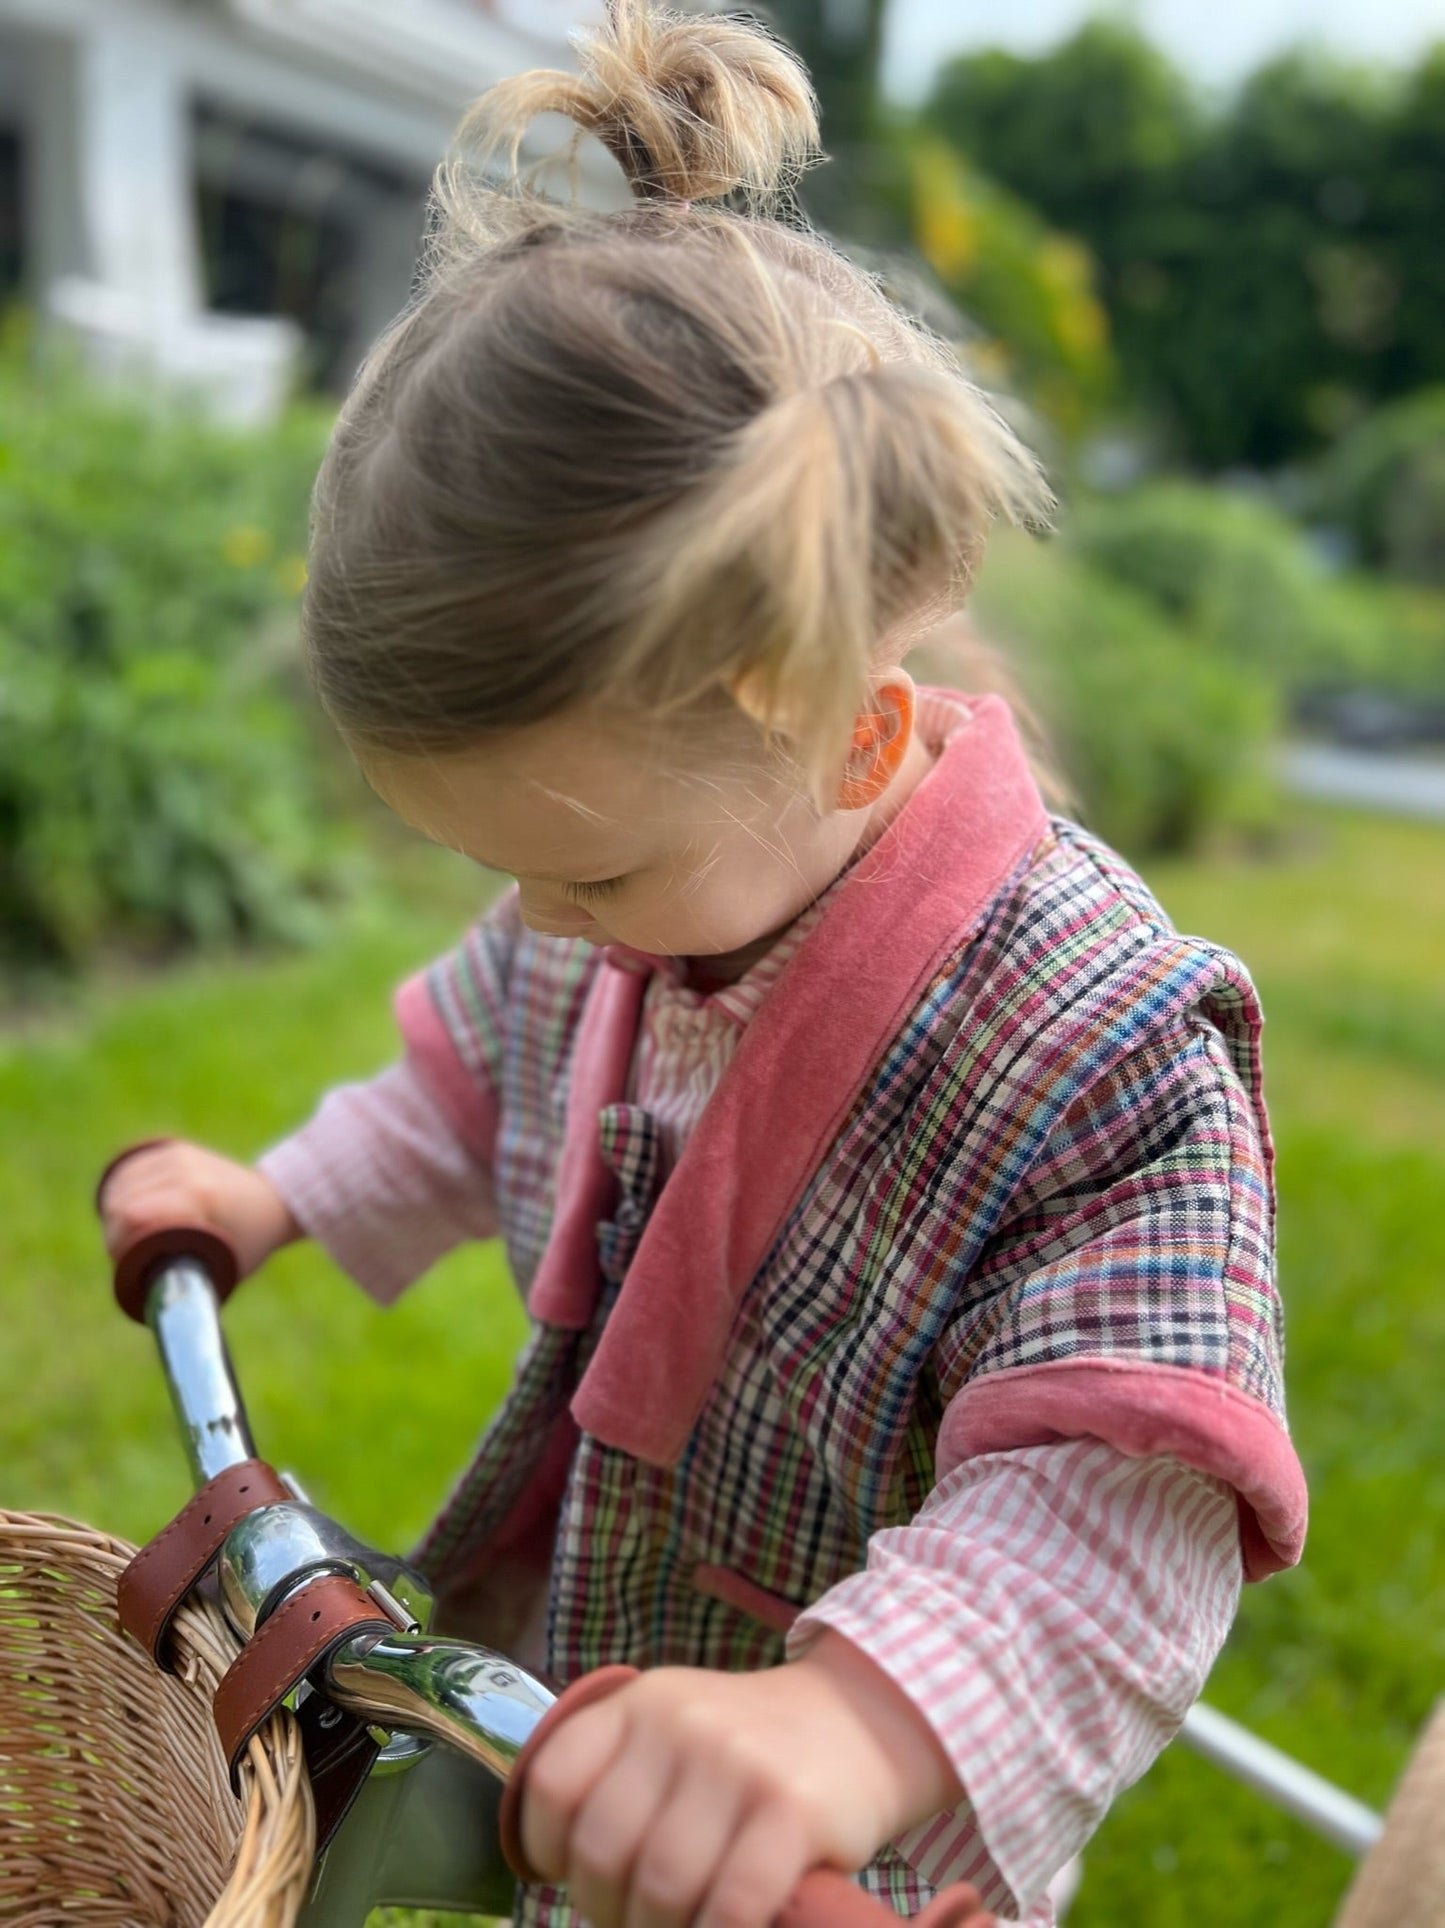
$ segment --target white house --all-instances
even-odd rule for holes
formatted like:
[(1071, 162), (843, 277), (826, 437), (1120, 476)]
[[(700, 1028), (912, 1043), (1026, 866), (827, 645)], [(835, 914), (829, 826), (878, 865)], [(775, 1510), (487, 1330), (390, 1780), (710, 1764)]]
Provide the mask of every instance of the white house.
[(78, 333), (96, 362), (159, 371), (199, 387), (231, 418), (261, 420), (277, 407), (301, 351), (322, 380), (343, 381), (369, 340), (404, 301), (415, 260), (426, 184), (462, 107), (496, 78), (534, 66), (572, 64), (565, 29), (597, 10), (585, 0), (0, 0), (0, 300), (20, 292), (43, 315)]

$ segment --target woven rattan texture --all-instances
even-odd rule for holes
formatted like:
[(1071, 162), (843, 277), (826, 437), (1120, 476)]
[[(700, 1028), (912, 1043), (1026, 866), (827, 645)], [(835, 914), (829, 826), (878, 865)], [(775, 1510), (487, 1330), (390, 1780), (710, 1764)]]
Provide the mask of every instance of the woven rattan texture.
[(232, 1795), (211, 1712), (212, 1695), (238, 1644), (215, 1607), (195, 1601), (179, 1610), (170, 1635), (179, 1674), (163, 1675), (116, 1623), (116, 1583), (135, 1548), (61, 1516), (0, 1511), (0, 1922), (7, 1928), (203, 1928), (292, 1928), (309, 1880), (315, 1840), (314, 1813), (295, 1720), (283, 1711), (249, 1744), (241, 1801)]
[(1445, 1923), (1445, 1703), (1442, 1699), (1418, 1741), (1387, 1810), (1382, 1838), (1361, 1865), (1336, 1918), (1335, 1928), (1441, 1928)]

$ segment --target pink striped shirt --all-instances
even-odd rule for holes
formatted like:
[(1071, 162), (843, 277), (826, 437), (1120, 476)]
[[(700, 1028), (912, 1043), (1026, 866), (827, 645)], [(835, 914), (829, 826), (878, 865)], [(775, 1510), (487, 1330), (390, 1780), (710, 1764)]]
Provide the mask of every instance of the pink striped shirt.
[[(1055, 1919), (1046, 1884), (1088, 1838), (1117, 1793), (1140, 1776), (1176, 1730), (1200, 1689), (1233, 1619), (1242, 1581), (1237, 1503), (1232, 1487), (1169, 1458), (1133, 1458), (1098, 1440), (1083, 1439), (981, 1455), (948, 1472), (911, 1523), (872, 1536), (866, 1568), (840, 1582), (798, 1616), (788, 1636), (788, 1656), (800, 1655), (827, 1624), (855, 1642), (905, 1691), (946, 1748), (969, 1798), (961, 1808), (918, 1825), (895, 1843), (926, 1881), (974, 1880), (990, 1904), (1035, 1926)], [(328, 1092), (313, 1118), (258, 1161), (302, 1225), (373, 1298), (386, 1304), (462, 1239), (492, 1237), (498, 1228), (488, 1173), (458, 1138), (422, 1073), (409, 1056), (372, 1079)], [(613, 950), (614, 959), (650, 972), (627, 1096), (659, 1121), (670, 1171), (756, 1008), (825, 905), (835, 883), (738, 982), (707, 993), (686, 986), (679, 963)], [(967, 708), (937, 695), (919, 706), (924, 740), (939, 742)]]
[(772, 984), (820, 916), (836, 884), (836, 879), (743, 977), (708, 993), (688, 986), (678, 960), (650, 958), (613, 945), (607, 951), (613, 961), (627, 967), (634, 957), (637, 968), (651, 973), (644, 999), (637, 1043), (629, 1073), (626, 1098), (651, 1113), (661, 1128), (665, 1172), (672, 1171), (690, 1132), (720, 1080), (742, 1031)]

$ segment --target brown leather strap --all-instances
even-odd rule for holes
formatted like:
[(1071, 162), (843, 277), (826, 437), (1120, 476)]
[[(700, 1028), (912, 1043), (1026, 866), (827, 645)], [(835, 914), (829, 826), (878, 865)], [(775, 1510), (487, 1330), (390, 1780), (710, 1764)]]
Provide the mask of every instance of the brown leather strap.
[(337, 1643), (360, 1629), (373, 1629), (380, 1634), (396, 1632), (393, 1622), (384, 1616), (353, 1579), (337, 1574), (325, 1574), (307, 1583), (272, 1612), (233, 1661), (218, 1685), (213, 1702), (214, 1717), (235, 1788), (238, 1764), (253, 1733), (286, 1696)]
[(201, 1487), (170, 1524), (137, 1552), (118, 1582), (118, 1613), (121, 1626), (143, 1644), (159, 1666), (172, 1672), (165, 1652), (167, 1627), (181, 1603), (215, 1557), (232, 1525), (259, 1506), (293, 1497), (269, 1464), (253, 1457), (221, 1472)]
[[(390, 1633), (394, 1628), (356, 1584), (343, 1576), (325, 1575), (307, 1585), (267, 1619), (222, 1678), (213, 1707), (235, 1786), (237, 1765), (252, 1733), (326, 1651), (360, 1625)], [(135, 1555), (118, 1582), (119, 1623), (145, 1646), (158, 1665), (169, 1670), (166, 1633), (175, 1611), (215, 1557), (232, 1526), (256, 1508), (294, 1497), (268, 1463), (253, 1458), (223, 1472), (201, 1487), (176, 1518)], [(363, 1786), (379, 1750), (365, 1724), (315, 1693), (298, 1710), (304, 1753), (315, 1804), (318, 1854), (326, 1846)], [(242, 1664), (260, 1651), (260, 1663)]]
[(380, 1750), (363, 1721), (337, 1707), (320, 1693), (312, 1693), (302, 1701), (297, 1713), (308, 1777), (311, 1783), (316, 1819), (316, 1854), (324, 1850), (364, 1784)]

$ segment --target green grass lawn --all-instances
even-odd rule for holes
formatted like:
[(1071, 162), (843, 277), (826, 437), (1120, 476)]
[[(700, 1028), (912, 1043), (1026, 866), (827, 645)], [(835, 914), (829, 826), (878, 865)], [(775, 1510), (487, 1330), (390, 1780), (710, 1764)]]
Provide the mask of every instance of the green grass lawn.
[[(1258, 978), (1267, 1014), (1266, 1081), (1279, 1149), (1281, 1271), (1288, 1311), (1291, 1420), (1313, 1487), (1313, 1522), (1304, 1567), (1252, 1590), (1208, 1691), (1215, 1703), (1364, 1798), (1381, 1804), (1445, 1675), (1445, 1143), (1445, 832), (1323, 809), (1305, 815), (1284, 853), (1266, 860), (1156, 866), (1149, 875), (1177, 923), (1237, 948)], [(188, 1494), (184, 1466), (147, 1336), (114, 1313), (89, 1197), (98, 1168), (127, 1139), (167, 1130), (249, 1159), (306, 1115), (325, 1086), (377, 1070), (394, 1052), (388, 993), (403, 974), (451, 942), (483, 891), (476, 873), (423, 846), (409, 844), (396, 883), (315, 955), (201, 964), (157, 978), (103, 979), (57, 1015), (0, 1033), (0, 1228), (6, 1339), (0, 1357), (0, 1491), (10, 1507), (60, 1509), (135, 1539), (147, 1538)], [(305, 1245), (283, 1252), (227, 1309), (228, 1332), (262, 1453), (301, 1476), (317, 1500), (367, 1537), (403, 1546), (424, 1526), (506, 1383), (525, 1323), (494, 1248), (464, 1248), (384, 1314)], [(1076, 1928), (1194, 1928), (1199, 1921), (1323, 1928), (1348, 1875), (1347, 1861), (1180, 1750), (1120, 1801), (1092, 1848)]]

